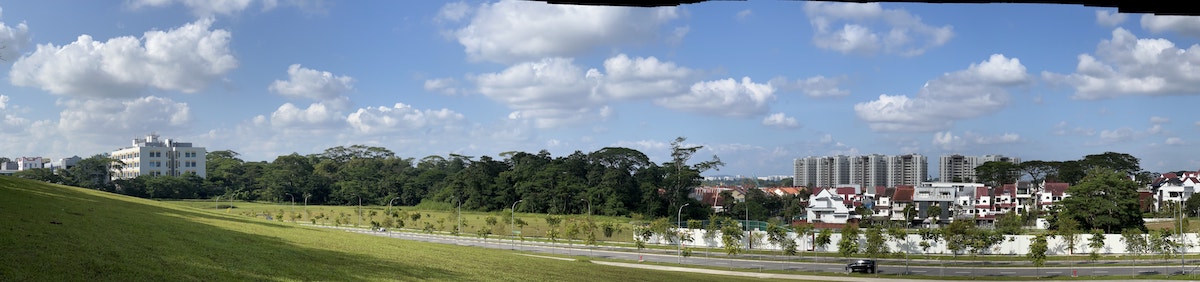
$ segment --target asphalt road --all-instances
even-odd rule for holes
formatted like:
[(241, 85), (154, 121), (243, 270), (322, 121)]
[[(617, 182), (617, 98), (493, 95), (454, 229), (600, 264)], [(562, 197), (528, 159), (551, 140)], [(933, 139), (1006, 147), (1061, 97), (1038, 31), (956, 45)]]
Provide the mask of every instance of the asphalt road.
[[(676, 253), (663, 250), (644, 250), (640, 252), (632, 248), (587, 246), (576, 244), (540, 242), (524, 242), (505, 239), (482, 239), (474, 237), (405, 232), (381, 232), (358, 228), (319, 226), (338, 229), (359, 233), (409, 240), (458, 245), (517, 250), (540, 253), (577, 256), (585, 256), (621, 260), (689, 264), (731, 269), (754, 270), (789, 270), (793, 271), (842, 273), (848, 260), (839, 258), (825, 258), (829, 261), (802, 261), (740, 259), (721, 256), (706, 257), (703, 249), (695, 251), (691, 257), (680, 257)], [(969, 266), (955, 266), (951, 263), (939, 265), (913, 265), (906, 267), (902, 260), (879, 261), (878, 274), (898, 274), (905, 273), (928, 276), (949, 276), (968, 277), (989, 276), (1044, 277), (1099, 276), (1127, 277), (1139, 275), (1168, 274), (1177, 275), (1183, 273), (1179, 264), (1143, 265), (1133, 266), (1046, 266), (1039, 268), (1024, 266), (1003, 266), (991, 267)], [(1186, 270), (1189, 275), (1200, 274), (1200, 267), (1194, 262), (1189, 261)]]

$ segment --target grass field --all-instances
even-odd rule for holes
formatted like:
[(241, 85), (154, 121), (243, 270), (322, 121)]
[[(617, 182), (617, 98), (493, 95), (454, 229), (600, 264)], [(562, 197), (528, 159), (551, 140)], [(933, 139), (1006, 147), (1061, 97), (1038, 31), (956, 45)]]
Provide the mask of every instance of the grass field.
[[(434, 209), (407, 206), (403, 207), (371, 206), (340, 206), (298, 205), (255, 202), (221, 202), (189, 200), (163, 202), (225, 213), (265, 219), (269, 217), (275, 221), (344, 226), (370, 227), (373, 221), (386, 228), (403, 228), (420, 230), (428, 226), (435, 232), (450, 232), (457, 227), (456, 211), (448, 208)], [(526, 224), (514, 226), (510, 225), (513, 215), (508, 211), (486, 212), (462, 211), (462, 228), (464, 236), (477, 236), (479, 229), (486, 229), (490, 231), (490, 236), (508, 236), (513, 231), (519, 231), (521, 235), (530, 238), (546, 237), (546, 232), (552, 228), (545, 219), (549, 216), (563, 218), (560, 229), (570, 220), (581, 220), (589, 217), (585, 215), (555, 215), (520, 213), (515, 214), (516, 219)], [(598, 241), (633, 243), (631, 219), (623, 217), (590, 216), (597, 225), (610, 222), (615, 228), (609, 237), (598, 227), (594, 231)], [(495, 221), (494, 225), (488, 224), (489, 217)], [(577, 239), (584, 239), (586, 234), (580, 234)]]
[(406, 241), (304, 226), (185, 206), (0, 176), (0, 281), (231, 281), (292, 281), (297, 280), (352, 281), (419, 280), (488, 281), (740, 281), (746, 278), (642, 270), (603, 266), (585, 262), (563, 261), (527, 257), (508, 251)]

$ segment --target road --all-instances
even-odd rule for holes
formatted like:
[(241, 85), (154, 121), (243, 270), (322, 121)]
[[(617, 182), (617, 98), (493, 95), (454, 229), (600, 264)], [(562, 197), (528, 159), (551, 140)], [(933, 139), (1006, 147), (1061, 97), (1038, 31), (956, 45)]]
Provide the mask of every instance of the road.
[[(551, 254), (577, 256), (585, 256), (618, 260), (674, 263), (733, 269), (752, 270), (781, 270), (811, 272), (825, 272), (842, 273), (847, 260), (839, 258), (826, 258), (828, 262), (744, 259), (721, 257), (705, 257), (702, 251), (696, 252), (690, 257), (679, 257), (674, 251), (645, 249), (639, 253), (635, 248), (586, 246), (578, 244), (520, 241), (504, 239), (484, 239), (462, 236), (391, 231), (381, 232), (358, 228), (319, 226), (318, 227), (340, 229), (346, 231), (408, 240), (512, 250)], [(1020, 266), (983, 267), (977, 266), (959, 267), (950, 263), (943, 265), (913, 265), (905, 268), (902, 261), (889, 260), (878, 266), (878, 274), (900, 274), (906, 272), (913, 275), (973, 277), (982, 276), (1044, 277), (1103, 276), (1127, 277), (1137, 275), (1171, 274), (1176, 275), (1181, 273), (1181, 265), (1095, 266), (1064, 266), (1060, 265), (1037, 268)], [(1193, 275), (1200, 272), (1195, 263), (1189, 262), (1187, 268), (1187, 273)]]

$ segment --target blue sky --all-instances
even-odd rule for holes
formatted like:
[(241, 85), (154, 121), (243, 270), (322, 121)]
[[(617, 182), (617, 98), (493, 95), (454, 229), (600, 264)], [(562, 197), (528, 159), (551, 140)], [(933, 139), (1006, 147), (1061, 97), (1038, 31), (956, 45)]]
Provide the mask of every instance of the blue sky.
[(128, 1), (35, 1), (0, 3), (0, 72), (0, 156), (85, 157), (129, 145), (131, 138), (151, 132), (214, 150), (234, 150), (250, 161), (271, 160), (280, 155), (318, 153), (332, 146), (361, 144), (386, 147), (403, 157), (455, 154), (495, 157), (504, 151), (548, 151), (557, 156), (615, 146), (637, 148), (661, 163), (668, 157), (671, 140), (687, 136), (687, 144), (703, 146), (696, 160), (719, 156), (727, 165), (706, 175), (790, 175), (792, 159), (803, 156), (920, 153), (933, 159), (944, 154), (1001, 154), (1031, 160), (1069, 160), (1107, 151), (1133, 154), (1150, 172), (1200, 169), (1200, 119), (1191, 108), (1200, 100), (1200, 18), (1118, 13), (1114, 10), (1073, 5), (837, 3), (794, 1), (713, 2), (662, 8), (562, 6), (526, 1), (254, 1), (132, 0)]

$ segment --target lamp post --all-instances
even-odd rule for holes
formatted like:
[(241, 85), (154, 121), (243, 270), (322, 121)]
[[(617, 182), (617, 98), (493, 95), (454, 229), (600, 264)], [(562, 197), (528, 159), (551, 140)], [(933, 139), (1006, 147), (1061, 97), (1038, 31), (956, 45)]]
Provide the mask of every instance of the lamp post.
[(291, 203), (291, 211), (294, 215), (294, 196), (289, 193), (288, 193), (284, 195), (288, 195), (290, 199)]
[(400, 197), (394, 197), (393, 199), (389, 200), (388, 205), (387, 211), (390, 215), (390, 209), (392, 206), (392, 202), (393, 202), (399, 198)]
[[(677, 233), (678, 241), (678, 247), (679, 261), (681, 264), (682, 256), (682, 242), (681, 233), (680, 235), (678, 231)], [(683, 208), (689, 205), (690, 205), (690, 203), (686, 203), (680, 207), (677, 213), (677, 225), (678, 223), (681, 227), (683, 226), (681, 218), (681, 212)]]
[(307, 213), (307, 201), (310, 196), (311, 198), (311, 194), (305, 193), (304, 198), (304, 209)]
[(510, 208), (511, 212), (510, 231), (510, 236), (513, 236), (512, 239), (514, 250), (515, 248), (515, 238), (516, 233), (514, 228), (515, 226), (515, 205), (520, 202), (524, 200), (522, 199), (523, 200), (518, 200), (514, 202), (511, 209)]
[(586, 201), (588, 204), (588, 216), (590, 217), (592, 213), (591, 211), (591, 207), (592, 203), (590, 199), (590, 196), (586, 198), (582, 198), (582, 200)]
[(362, 220), (361, 203), (361, 197), (360, 195), (356, 195), (357, 198), (358, 196), (358, 203), (357, 212), (359, 216), (358, 226), (362, 224)]
[(219, 200), (221, 196), (219, 195), (218, 195), (215, 200), (214, 203), (214, 208), (215, 210), (219, 210)]

